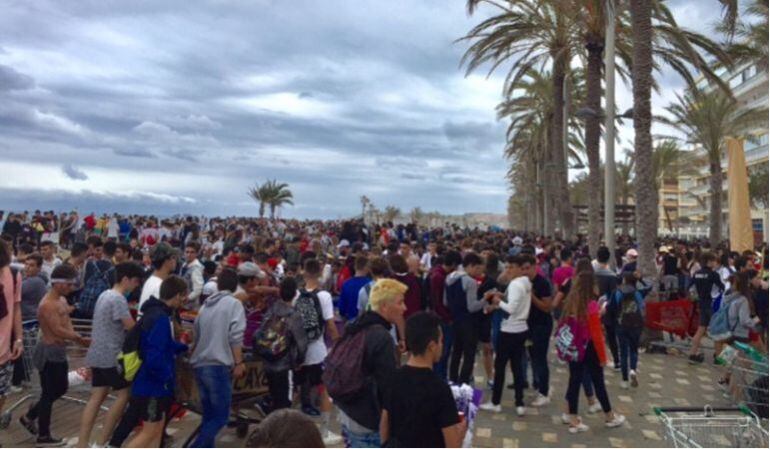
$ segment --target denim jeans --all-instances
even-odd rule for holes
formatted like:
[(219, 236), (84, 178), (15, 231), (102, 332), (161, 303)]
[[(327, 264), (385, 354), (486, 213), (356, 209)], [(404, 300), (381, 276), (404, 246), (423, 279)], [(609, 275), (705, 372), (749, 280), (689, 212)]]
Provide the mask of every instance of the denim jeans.
[(496, 405), (500, 405), (505, 379), (505, 368), (509, 361), (513, 363), (515, 394), (515, 400), (516, 406), (523, 406), (524, 386), (524, 374), (522, 363), (528, 331), (517, 333), (500, 332), (499, 352), (495, 356), (494, 364), (495, 372), (495, 377), (493, 387), (493, 392), (492, 403)]
[(381, 442), (379, 432), (374, 432), (362, 434), (351, 432), (349, 428), (345, 425), (342, 425), (342, 434), (344, 442), (346, 448), (381, 448)]
[(638, 361), (638, 350), (641, 333), (641, 329), (635, 329), (618, 327), (618, 337), (620, 344), (621, 371), (623, 380), (628, 382), (629, 376), (629, 366), (631, 370), (636, 370)]
[(451, 382), (457, 384), (470, 384), (472, 380), (473, 369), (478, 342), (478, 329), (473, 317), (470, 316), (461, 321), (454, 321), (453, 326), (454, 338), (450, 362), (449, 377)]
[(232, 380), (230, 367), (222, 365), (213, 365), (194, 368), (195, 376), (199, 391), (203, 415), (199, 434), (191, 447), (214, 447), (217, 434), (228, 423), (232, 394)]
[(443, 338), (443, 347), (441, 359), (434, 367), (434, 372), (443, 380), (448, 379), (448, 368), (450, 356), (454, 338), (453, 328), (451, 324), (442, 322), (441, 326)]
[(544, 396), (548, 396), (549, 390), (550, 375), (547, 358), (550, 338), (553, 323), (549, 323), (540, 325), (534, 325), (530, 327), (530, 338), (532, 342), (529, 351), (532, 366), (533, 376), (533, 383), (537, 384), (537, 388), (540, 394)]

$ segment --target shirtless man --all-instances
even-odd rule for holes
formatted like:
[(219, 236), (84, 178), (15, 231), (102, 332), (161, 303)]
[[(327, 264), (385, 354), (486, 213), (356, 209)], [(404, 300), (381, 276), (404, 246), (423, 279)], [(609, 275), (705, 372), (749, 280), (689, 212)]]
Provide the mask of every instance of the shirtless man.
[(64, 298), (74, 290), (77, 279), (77, 271), (70, 264), (62, 264), (53, 269), (51, 280), (51, 288), (41, 301), (38, 310), (37, 315), (42, 335), (34, 351), (33, 361), (40, 374), (41, 394), (37, 403), (32, 406), (28, 412), (19, 419), (20, 424), (37, 439), (36, 443), (37, 447), (58, 447), (64, 444), (64, 440), (51, 436), (50, 431), (51, 412), (53, 403), (66, 393), (68, 385), (68, 366), (66, 354), (66, 345), (68, 340), (87, 347), (91, 342), (74, 331), (69, 315), (72, 310)]

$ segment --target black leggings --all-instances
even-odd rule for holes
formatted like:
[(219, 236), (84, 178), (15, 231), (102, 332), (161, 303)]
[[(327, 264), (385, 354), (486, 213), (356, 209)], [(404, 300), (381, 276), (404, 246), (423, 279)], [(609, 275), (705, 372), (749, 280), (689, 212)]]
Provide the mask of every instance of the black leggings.
[(616, 367), (620, 365), (619, 349), (617, 333), (617, 328), (615, 323), (609, 323), (605, 322), (605, 329), (606, 339), (610, 349), (613, 358), (613, 362)]
[[(456, 321), (452, 324), (454, 331), (454, 339), (451, 356), (449, 377), (451, 382), (458, 384), (472, 384), (471, 380), (474, 364), (478, 341), (478, 327), (476, 321), (470, 316), (461, 321)], [(462, 368), (459, 367), (462, 359)]]
[(569, 413), (575, 415), (578, 413), (578, 403), (581, 384), (586, 373), (587, 372), (591, 379), (595, 390), (595, 394), (601, 405), (604, 412), (607, 413), (611, 411), (611, 406), (607, 392), (604, 379), (603, 368), (600, 364), (593, 343), (589, 342), (583, 361), (579, 362), (569, 362), (569, 369), (570, 375), (566, 397), (569, 407)]
[(38, 419), (38, 437), (46, 437), (50, 436), (50, 427), (52, 407), (54, 402), (66, 393), (68, 386), (68, 362), (46, 362), (42, 371), (40, 371), (41, 394), (38, 402), (31, 406), (25, 417), (31, 420)]

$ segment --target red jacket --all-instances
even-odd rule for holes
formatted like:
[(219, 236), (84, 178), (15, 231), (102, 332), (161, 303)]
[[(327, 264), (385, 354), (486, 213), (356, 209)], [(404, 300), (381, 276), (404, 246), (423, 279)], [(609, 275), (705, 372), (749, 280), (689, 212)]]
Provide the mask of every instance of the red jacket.
[(449, 309), (444, 305), (443, 300), (445, 285), (445, 281), (448, 274), (442, 265), (438, 265), (431, 270), (430, 275), (430, 304), (433, 311), (441, 318), (444, 323), (451, 323), (451, 315)]

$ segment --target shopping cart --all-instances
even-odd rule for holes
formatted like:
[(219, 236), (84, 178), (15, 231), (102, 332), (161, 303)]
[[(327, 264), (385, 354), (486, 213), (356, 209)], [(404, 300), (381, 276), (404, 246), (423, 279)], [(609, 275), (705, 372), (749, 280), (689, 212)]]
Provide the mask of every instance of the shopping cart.
[(13, 412), (26, 402), (37, 396), (40, 390), (38, 382), (34, 381), (36, 377), (33, 375), (35, 371), (33, 360), (33, 352), (38, 340), (39, 330), (39, 325), (37, 320), (22, 321), (22, 338), (24, 350), (21, 357), (23, 366), (25, 371), (25, 377), (28, 381), (29, 388), (26, 391), (18, 400), (5, 409), (0, 418), (0, 429), (6, 429), (11, 421)]
[[(39, 339), (40, 329), (38, 320), (30, 320), (22, 322), (23, 334), (23, 342), (24, 350), (22, 356), (22, 360), (25, 370), (26, 377), (29, 381), (24, 394), (6, 409), (0, 417), (0, 429), (7, 427), (11, 422), (13, 413), (27, 402), (31, 402), (37, 399), (41, 391), (39, 380), (33, 360), (33, 355)], [(66, 395), (60, 399), (84, 405), (88, 402), (85, 396), (91, 387), (90, 378), (90, 372), (85, 363), (85, 355), (88, 348), (75, 345), (67, 345), (67, 355), (69, 367), (68, 380), (68, 390)], [(76, 332), (85, 337), (90, 338), (92, 327), (92, 320), (79, 320), (73, 319), (72, 324)], [(101, 409), (105, 411), (109, 409), (106, 405), (102, 405)]]
[(723, 385), (725, 392), (739, 404), (744, 404), (756, 415), (764, 419), (768, 419), (768, 358), (749, 345), (739, 342), (734, 342), (723, 350), (719, 357), (728, 367), (728, 374)]
[[(233, 380), (230, 418), (228, 422), (228, 427), (235, 427), (238, 438), (244, 438), (248, 434), (249, 426), (261, 422), (265, 416), (261, 403), (268, 396), (268, 388), (262, 362), (247, 352), (244, 356), (246, 372), (243, 378)], [(177, 371), (175, 391), (176, 396), (175, 402), (181, 406), (174, 409), (172, 417), (177, 417), (186, 410), (202, 416), (202, 408), (193, 369), (186, 357), (179, 357), (176, 363)], [(179, 334), (184, 334), (185, 340), (191, 341), (193, 333), (193, 326), (196, 313), (188, 311), (180, 312)], [(183, 444), (183, 447), (188, 447), (198, 435), (200, 428), (200, 423)]]
[(724, 447), (737, 448), (768, 448), (768, 433), (758, 417), (745, 407), (733, 408), (713, 408), (709, 405), (702, 407), (688, 407), (656, 408), (654, 410), (665, 429), (665, 439), (678, 448)]

